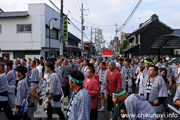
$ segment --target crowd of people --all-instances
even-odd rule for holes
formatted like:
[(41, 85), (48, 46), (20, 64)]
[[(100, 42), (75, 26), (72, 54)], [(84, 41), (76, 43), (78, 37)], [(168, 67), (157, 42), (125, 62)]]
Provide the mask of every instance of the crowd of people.
[[(163, 105), (165, 109), (165, 114), (168, 119), (169, 110), (168, 103), (168, 96), (172, 96), (171, 89), (174, 81), (175, 81), (177, 90), (172, 102), (180, 108), (180, 63), (176, 63), (176, 68), (174, 71), (168, 63), (169, 58), (168, 55), (156, 62), (156, 59), (149, 56), (145, 59), (132, 57), (124, 58), (123, 56), (119, 56), (110, 60), (106, 56), (103, 60), (102, 56), (98, 58), (78, 57), (72, 56), (63, 59), (59, 58), (46, 58), (40, 57), (40, 59), (36, 58), (20, 59), (18, 58), (14, 61), (9, 59), (5, 56), (4, 58), (0, 58), (0, 113), (3, 109), (8, 120), (26, 120), (30, 119), (28, 116), (28, 107), (35, 107), (34, 99), (39, 100), (38, 104), (41, 105), (45, 101), (47, 104), (47, 116), (48, 120), (52, 120), (53, 108), (59, 116), (61, 120), (98, 120), (98, 112), (103, 112), (108, 111), (110, 120), (135, 120), (140, 119), (153, 120), (160, 119), (159, 115), (163, 113)], [(65, 97), (68, 97), (69, 103), (66, 116), (61, 109), (61, 102), (62, 92)], [(98, 100), (100, 98), (100, 107), (98, 110)]]

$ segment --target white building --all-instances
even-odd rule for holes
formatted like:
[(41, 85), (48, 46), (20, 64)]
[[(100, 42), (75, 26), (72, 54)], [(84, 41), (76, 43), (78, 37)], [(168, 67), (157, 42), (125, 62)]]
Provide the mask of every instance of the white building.
[(20, 58), (37, 57), (43, 56), (44, 57), (48, 57), (49, 53), (49, 21), (51, 18), (55, 18), (59, 19), (57, 21), (53, 20), (50, 21), (53, 23), (53, 28), (50, 33), (51, 33), (50, 45), (51, 47), (51, 56), (55, 55), (59, 55), (59, 51), (60, 43), (59, 38), (60, 18), (60, 14), (56, 11), (44, 3), (40, 3), (42, 4), (29, 4), (28, 7), (28, 11), (12, 12), (0, 12), (0, 56), (8, 55), (11, 60), (16, 58)]

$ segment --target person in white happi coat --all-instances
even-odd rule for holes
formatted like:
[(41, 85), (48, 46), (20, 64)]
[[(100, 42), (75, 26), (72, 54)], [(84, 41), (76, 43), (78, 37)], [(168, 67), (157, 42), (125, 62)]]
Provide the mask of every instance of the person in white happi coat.
[(65, 120), (64, 114), (63, 113), (61, 109), (60, 101), (61, 97), (61, 83), (57, 74), (57, 73), (54, 72), (54, 64), (50, 62), (51, 63), (47, 63), (45, 69), (46, 67), (46, 73), (47, 71), (50, 75), (50, 89), (48, 99), (46, 102), (48, 103), (47, 111), (48, 113), (48, 120), (52, 120), (52, 110), (55, 109), (57, 114), (58, 114), (61, 119), (61, 120)]
[(108, 73), (109, 69), (106, 69), (106, 63), (105, 62), (101, 62), (100, 65), (100, 70), (98, 76), (99, 76), (100, 88), (101, 102), (102, 107), (98, 110), (99, 112), (104, 111), (105, 111), (104, 103), (105, 99), (105, 95), (106, 91), (105, 89), (106, 81), (107, 71)]
[[(89, 65), (89, 60), (85, 59), (83, 62), (84, 66), (81, 70), (83, 70), (81, 72), (83, 73), (85, 78), (86, 78), (86, 72), (88, 63)], [(96, 70), (96, 67), (95, 68)]]
[(180, 86), (177, 87), (179, 88), (177, 88), (175, 96), (174, 95), (173, 101), (174, 105), (176, 105), (179, 109), (179, 113), (180, 111)]
[(16, 86), (15, 88), (16, 82), (16, 76), (14, 70), (13, 71), (12, 66), (13, 62), (11, 61), (7, 61), (6, 63), (6, 67), (7, 71), (6, 71), (8, 83), (8, 97), (9, 99), (8, 100), (10, 105), (12, 109), (14, 108), (15, 98), (14, 100), (15, 96), (15, 90)]
[(151, 59), (147, 59), (143, 62), (145, 62), (145, 69), (143, 71), (143, 77), (144, 79), (147, 75), (148, 77), (148, 70), (149, 66), (153, 64), (153, 61)]
[(13, 120), (12, 117), (12, 111), (10, 106), (8, 102), (8, 83), (6, 73), (4, 73), (4, 65), (2, 64), (0, 64), (0, 114), (3, 107), (5, 114), (8, 119), (9, 120)]
[(143, 79), (142, 84), (143, 86), (141, 90), (140, 88), (140, 95), (144, 97), (153, 107), (155, 109), (156, 113), (161, 113), (162, 111), (162, 104), (164, 101), (166, 97), (168, 97), (167, 91), (166, 84), (164, 80), (161, 76), (158, 75), (158, 67), (153, 65), (151, 65), (148, 70), (148, 76), (147, 76)]
[(119, 70), (121, 71), (124, 65), (124, 59), (120, 58), (120, 61), (119, 62), (120, 66)]
[(131, 60), (129, 59), (125, 59), (125, 66), (122, 68), (121, 73), (124, 74), (126, 81), (126, 90), (128, 90), (128, 92), (132, 92), (132, 85), (133, 71), (132, 67), (130, 66)]
[(90, 106), (91, 102), (90, 97), (88, 93), (82, 86), (84, 80), (84, 76), (82, 72), (73, 70), (73, 71), (70, 72), (69, 77), (69, 83), (70, 87), (73, 91), (68, 107), (66, 120), (90, 120)]
[[(46, 94), (49, 94), (50, 78), (50, 74), (48, 72), (47, 73), (45, 69), (43, 76), (44, 74), (43, 79), (42, 92), (42, 94), (45, 98)], [(49, 59), (45, 59), (44, 65), (45, 67), (47, 63), (51, 61)]]
[(133, 84), (133, 89), (137, 88), (136, 87), (136, 84), (135, 84), (137, 77), (136, 78), (137, 74), (135, 72), (138, 66), (139, 65), (136, 65), (134, 60), (131, 61), (131, 65), (133, 72), (132, 82)]
[(178, 76), (178, 69), (180, 65), (179, 63), (176, 63), (176, 68), (173, 72), (174, 76), (173, 74), (174, 79), (176, 82), (176, 87), (177, 89), (180, 84), (180, 80)]
[(156, 65), (159, 69), (162, 68), (162, 67), (164, 64), (162, 59), (160, 59), (158, 63)]
[(141, 60), (135, 72), (135, 73), (137, 76), (140, 72), (141, 68), (144, 68), (144, 62), (142, 61)]
[(31, 70), (30, 66), (29, 66), (26, 64), (27, 60), (25, 59), (21, 59), (21, 65), (27, 68), (27, 71), (26, 76), (28, 79), (27, 80), (29, 88), (30, 88), (30, 86), (31, 82), (29, 78), (30, 76), (30, 68)]
[(178, 87), (180, 84), (180, 63), (179, 61), (178, 71), (177, 69), (178, 81)]
[[(116, 93), (112, 93), (113, 95), (113, 102), (115, 103), (114, 107), (113, 120), (146, 120), (156, 120), (156, 113), (154, 109), (148, 101), (139, 95), (138, 94), (134, 94), (128, 93), (125, 89), (121, 88), (117, 88), (115, 92)], [(116, 109), (119, 107), (121, 109)], [(124, 102), (124, 106), (123, 104)], [(146, 116), (147, 115), (149, 116)]]
[(34, 99), (35, 97), (38, 101), (39, 99), (40, 104), (42, 101), (42, 100), (36, 93), (36, 89), (40, 88), (39, 87), (39, 72), (37, 68), (36, 67), (36, 61), (32, 61), (31, 63), (31, 67), (30, 78), (29, 78), (31, 82), (31, 87), (30, 91), (31, 97), (31, 102), (28, 107), (34, 107), (35, 106), (34, 103)]
[[(171, 91), (170, 91), (172, 87), (172, 81), (173, 71), (170, 65), (168, 65), (168, 61), (165, 60), (164, 63), (165, 64), (161, 67), (164, 68), (167, 70), (167, 80), (168, 80), (167, 84), (168, 88), (168, 94), (171, 95), (172, 95)], [(168, 81), (169, 82), (169, 86), (168, 86)]]
[(29, 89), (28, 84), (26, 79), (28, 78), (25, 75), (26, 71), (27, 73), (27, 68), (23, 66), (18, 66), (16, 69), (16, 75), (19, 79), (19, 81), (17, 87), (17, 96), (15, 100), (16, 100), (15, 104), (15, 108), (14, 113), (16, 120), (28, 120), (28, 116), (27, 111), (28, 107), (28, 103)]
[[(140, 72), (137, 76), (136, 84), (136, 88), (140, 89), (138, 90), (142, 89), (142, 85), (143, 77), (143, 73), (144, 67), (141, 67)], [(139, 94), (139, 91), (138, 92)]]
[(37, 92), (38, 94), (42, 92), (42, 86), (43, 82), (42, 77), (43, 72), (42, 71), (43, 68), (40, 63), (39, 59), (36, 59), (36, 68), (38, 69), (39, 73), (39, 89), (38, 87)]

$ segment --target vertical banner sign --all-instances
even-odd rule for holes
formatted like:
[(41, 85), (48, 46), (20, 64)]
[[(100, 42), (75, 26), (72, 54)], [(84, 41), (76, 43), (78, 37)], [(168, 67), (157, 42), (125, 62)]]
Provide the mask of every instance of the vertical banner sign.
[(63, 39), (64, 41), (68, 41), (68, 20), (66, 16), (64, 16), (63, 19)]
[(63, 43), (60, 43), (60, 56), (64, 55), (63, 54)]
[(50, 27), (51, 31), (53, 28), (53, 24), (54, 23), (50, 22)]
[(96, 49), (97, 53), (99, 53), (101, 48), (100, 48), (99, 44), (97, 47), (96, 45)]
[(82, 44), (80, 47), (81, 51), (85, 50), (84, 49), (84, 46)]

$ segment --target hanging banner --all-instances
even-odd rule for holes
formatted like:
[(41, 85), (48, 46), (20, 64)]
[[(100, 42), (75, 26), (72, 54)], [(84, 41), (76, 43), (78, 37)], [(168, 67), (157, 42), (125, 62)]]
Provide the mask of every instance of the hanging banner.
[(64, 16), (63, 19), (63, 39), (64, 41), (68, 41), (68, 20), (66, 16)]
[(82, 51), (84, 50), (84, 46), (82, 44), (80, 47), (81, 52)]
[(60, 43), (60, 56), (64, 55), (63, 54), (63, 43)]
[(96, 47), (96, 51), (98, 54), (101, 50), (101, 48), (98, 44)]

